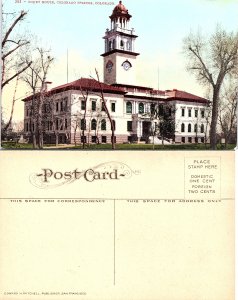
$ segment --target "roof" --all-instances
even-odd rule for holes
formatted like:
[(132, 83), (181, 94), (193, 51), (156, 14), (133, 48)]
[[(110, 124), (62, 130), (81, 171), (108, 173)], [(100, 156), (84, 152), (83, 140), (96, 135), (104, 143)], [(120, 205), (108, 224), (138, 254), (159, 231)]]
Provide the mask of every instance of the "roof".
[(112, 15), (109, 17), (112, 19), (117, 19), (119, 17), (124, 17), (128, 19), (132, 18), (131, 17), (131, 16), (128, 12), (127, 8), (122, 4), (122, 1), (119, 1), (119, 5), (118, 3), (113, 10)]
[[(122, 94), (123, 95), (127, 93), (121, 88), (112, 86), (98, 81), (94, 79), (86, 78), (82, 78), (72, 82), (58, 86), (46, 92), (46, 96), (51, 96), (51, 95), (70, 90), (79, 90), (97, 92), (101, 92), (101, 88), (104, 93)], [(27, 101), (32, 100), (33, 96), (34, 95), (32, 95), (27, 97), (22, 101)], [(35, 97), (39, 96), (40, 93), (36, 93), (38, 94), (35, 94)]]
[(206, 99), (195, 95), (184, 91), (180, 91), (176, 89), (172, 89), (174, 90), (166, 90), (165, 92), (165, 96), (168, 96), (168, 99), (171, 100), (178, 100), (190, 102), (207, 103), (209, 103), (209, 100)]

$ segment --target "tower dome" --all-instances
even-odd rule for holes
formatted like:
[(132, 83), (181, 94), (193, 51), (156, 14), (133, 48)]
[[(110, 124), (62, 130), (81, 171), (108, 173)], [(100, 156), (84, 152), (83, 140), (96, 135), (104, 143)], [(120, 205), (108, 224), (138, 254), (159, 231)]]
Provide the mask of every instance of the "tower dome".
[(132, 18), (131, 17), (131, 16), (128, 12), (127, 8), (122, 4), (122, 1), (119, 1), (119, 5), (118, 3), (113, 10), (111, 17), (110, 15), (111, 20), (114, 20), (118, 18), (118, 17), (122, 17), (128, 19)]

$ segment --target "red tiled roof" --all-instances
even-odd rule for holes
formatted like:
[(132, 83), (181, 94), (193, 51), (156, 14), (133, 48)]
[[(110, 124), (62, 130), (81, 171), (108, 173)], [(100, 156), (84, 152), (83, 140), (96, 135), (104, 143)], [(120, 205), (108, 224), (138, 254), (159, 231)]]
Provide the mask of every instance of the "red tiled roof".
[(207, 103), (210, 101), (206, 99), (195, 95), (184, 91), (180, 91), (175, 89), (173, 90), (169, 90), (165, 91), (165, 96), (168, 96), (168, 99), (171, 100), (181, 100), (191, 102)]
[[(56, 87), (46, 92), (45, 96), (50, 96), (50, 95), (62, 92), (69, 90), (81, 90), (81, 88), (84, 92), (85, 90), (95, 92), (101, 92), (101, 87), (104, 93), (106, 93), (122, 94), (122, 95), (126, 93), (122, 88), (112, 86), (101, 82), (100, 84), (96, 79), (82, 78), (75, 81), (59, 86)], [(22, 101), (27, 101), (32, 99), (33, 95), (27, 97)], [(34, 95), (36, 96), (34, 97), (39, 97), (39, 93), (38, 93)]]

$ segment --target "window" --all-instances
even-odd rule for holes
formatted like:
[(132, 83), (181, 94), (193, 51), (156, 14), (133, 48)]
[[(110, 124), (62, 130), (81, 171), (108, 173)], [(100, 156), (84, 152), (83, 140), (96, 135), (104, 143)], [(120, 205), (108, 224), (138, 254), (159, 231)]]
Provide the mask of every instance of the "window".
[(120, 46), (123, 51), (124, 47), (124, 42), (122, 41), (121, 40), (120, 45)]
[(96, 130), (97, 128), (97, 122), (94, 118), (91, 122), (91, 130)]
[(185, 115), (185, 109), (183, 107), (181, 111), (181, 116), (184, 117)]
[(185, 132), (185, 124), (183, 122), (181, 125), (181, 132)]
[(197, 124), (195, 124), (194, 127), (194, 132), (197, 133)]
[(127, 50), (131, 50), (130, 42), (128, 40), (127, 43)]
[(143, 103), (139, 103), (139, 112), (140, 114), (144, 113), (144, 104)]
[(163, 105), (159, 105), (159, 116), (163, 116), (164, 112), (164, 110)]
[(191, 124), (188, 124), (188, 132), (191, 132)]
[(94, 143), (97, 143), (97, 136), (92, 136), (91, 140), (93, 144)]
[(56, 112), (60, 111), (59, 110), (59, 102), (56, 102)]
[(29, 129), (29, 125), (27, 121), (26, 126), (26, 130), (28, 133)]
[(185, 143), (185, 137), (182, 137), (182, 143)]
[(132, 103), (131, 102), (127, 102), (126, 105), (126, 113), (130, 113), (131, 115), (132, 111)]
[(64, 109), (63, 105), (63, 101), (61, 101), (60, 104), (60, 111), (63, 111)]
[(106, 136), (102, 136), (101, 139), (102, 139), (102, 143), (107, 143), (107, 137)]
[(195, 137), (195, 143), (198, 143), (198, 139), (199, 138)]
[(59, 130), (59, 119), (56, 119), (56, 130)]
[(204, 137), (201, 137), (201, 143), (204, 143), (205, 140)]
[(152, 114), (156, 113), (155, 112), (155, 104), (153, 102), (150, 106), (151, 115)]
[(201, 110), (201, 117), (204, 118), (205, 116), (205, 111), (203, 110)]
[(65, 119), (65, 129), (69, 128), (68, 127), (68, 121), (69, 120)]
[(101, 111), (105, 111), (105, 105), (103, 101), (102, 104)]
[(101, 122), (101, 130), (105, 131), (106, 129), (106, 121), (104, 118)]
[(127, 131), (131, 132), (132, 130), (132, 121), (127, 121)]
[(191, 109), (189, 109), (188, 112), (188, 117), (191, 117)]
[(197, 119), (198, 115), (198, 110), (195, 110), (195, 116)]
[(92, 101), (92, 111), (96, 111), (96, 101)]
[(87, 101), (83, 100), (81, 102), (81, 110), (85, 110), (86, 108), (86, 102)]
[[(116, 130), (116, 124), (115, 120), (112, 120), (114, 131)], [(111, 129), (112, 131), (112, 127), (111, 125)]]
[(115, 48), (116, 50), (116, 42), (114, 38), (112, 46), (114, 50)]
[(201, 133), (204, 133), (204, 124), (202, 124), (201, 127)]
[(81, 120), (81, 130), (86, 130), (86, 120), (82, 119)]
[(192, 143), (192, 137), (189, 137), (188, 140), (189, 143)]
[(111, 111), (114, 112), (116, 111), (116, 103), (111, 103)]

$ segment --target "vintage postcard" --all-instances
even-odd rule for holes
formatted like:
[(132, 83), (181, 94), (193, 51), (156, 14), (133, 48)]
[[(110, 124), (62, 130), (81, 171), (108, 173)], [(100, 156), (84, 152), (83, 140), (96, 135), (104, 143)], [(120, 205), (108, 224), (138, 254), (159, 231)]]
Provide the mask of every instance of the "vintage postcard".
[(141, 300), (151, 299), (176, 300), (230, 300), (235, 298), (235, 209), (235, 151), (237, 136), (237, 89), (238, 51), (237, 18), (238, 2), (230, 0), (196, 0), (166, 1), (162, 0), (88, 1), (3, 0), (1, 4), (2, 28), (0, 193), (0, 299), (25, 300), (77, 299), (88, 300), (100, 299)]

